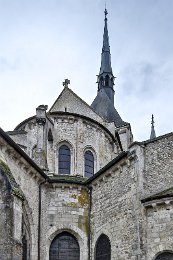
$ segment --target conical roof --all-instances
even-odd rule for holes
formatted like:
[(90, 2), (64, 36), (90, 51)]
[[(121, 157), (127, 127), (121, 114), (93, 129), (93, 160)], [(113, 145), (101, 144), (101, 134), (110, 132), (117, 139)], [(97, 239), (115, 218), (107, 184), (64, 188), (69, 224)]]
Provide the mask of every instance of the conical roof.
[(104, 19), (105, 23), (104, 28), (103, 40), (103, 44), (101, 58), (101, 65), (99, 74), (101, 74), (105, 72), (106, 73), (111, 73), (112, 75), (111, 58), (109, 42), (109, 38), (107, 24), (107, 15), (108, 13), (106, 9), (105, 10), (105, 21)]
[(92, 108), (101, 116), (106, 120), (109, 122), (114, 122), (117, 127), (119, 127), (127, 124), (127, 123), (123, 121), (117, 111), (109, 98), (105, 92), (104, 89), (101, 89), (98, 93), (96, 97), (91, 105)]

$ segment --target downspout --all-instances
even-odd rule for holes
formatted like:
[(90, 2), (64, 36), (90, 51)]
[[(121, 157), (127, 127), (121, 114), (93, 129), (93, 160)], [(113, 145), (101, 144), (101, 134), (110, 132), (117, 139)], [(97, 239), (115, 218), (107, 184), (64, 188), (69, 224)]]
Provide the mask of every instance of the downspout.
[(47, 179), (45, 180), (39, 184), (39, 203), (38, 207), (39, 205), (38, 210), (38, 260), (42, 259), (40, 257), (40, 248), (41, 232), (41, 216), (42, 200), (41, 195), (42, 195), (41, 193), (42, 189), (42, 185), (46, 183), (47, 181)]
[(89, 206), (88, 221), (88, 260), (92, 259), (91, 258), (91, 243), (92, 239), (91, 230), (91, 216), (92, 200), (92, 187), (89, 186), (88, 189), (89, 187)]

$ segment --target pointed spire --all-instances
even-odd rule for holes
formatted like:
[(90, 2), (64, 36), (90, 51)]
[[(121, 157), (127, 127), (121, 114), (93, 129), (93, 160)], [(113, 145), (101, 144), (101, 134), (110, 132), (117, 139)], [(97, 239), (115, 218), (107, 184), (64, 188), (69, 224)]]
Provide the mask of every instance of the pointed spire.
[(97, 95), (93, 102), (92, 101), (91, 107), (101, 116), (107, 121), (110, 122), (114, 122), (115, 126), (118, 127), (124, 126), (128, 124), (122, 120), (119, 114), (115, 108), (114, 105), (114, 78), (115, 78), (112, 71), (111, 62), (111, 56), (110, 51), (109, 40), (107, 22), (107, 17), (108, 13), (105, 5), (104, 15), (105, 15), (104, 21), (104, 25), (103, 44), (101, 58), (101, 65), (99, 75), (97, 75), (98, 91)]
[(156, 139), (156, 135), (154, 127), (154, 117), (152, 113), (151, 129), (150, 140), (154, 139), (155, 137)]
[(98, 77), (98, 91), (101, 91), (99, 90), (104, 89), (107, 95), (113, 104), (114, 104), (114, 88), (113, 90), (114, 82), (114, 77), (112, 72), (111, 61), (111, 56), (110, 52), (109, 39), (107, 21), (107, 17), (108, 13), (106, 7), (105, 8), (104, 15), (105, 13), (104, 25), (103, 44), (101, 58), (101, 64), (100, 71)]
[(107, 23), (107, 17), (108, 13), (106, 7), (104, 12), (105, 16), (104, 22), (105, 20), (104, 29), (103, 39), (102, 56), (101, 61), (100, 74), (105, 72), (108, 73), (112, 73), (111, 62), (111, 58), (109, 42), (108, 30)]

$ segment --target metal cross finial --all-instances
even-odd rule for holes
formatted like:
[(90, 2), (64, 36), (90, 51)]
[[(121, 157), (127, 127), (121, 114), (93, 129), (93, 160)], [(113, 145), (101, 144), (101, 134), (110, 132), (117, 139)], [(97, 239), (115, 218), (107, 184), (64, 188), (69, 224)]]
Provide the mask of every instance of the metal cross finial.
[(152, 113), (152, 119), (151, 124), (154, 128), (154, 115)]
[(104, 10), (105, 16), (105, 20), (107, 17), (107, 15), (108, 13), (105, 5), (105, 12)]
[(70, 84), (70, 80), (69, 79), (65, 79), (64, 83), (63, 81), (63, 86), (66, 87), (68, 87), (68, 84)]
[(154, 127), (154, 117), (152, 113), (151, 127), (151, 129), (150, 140), (151, 140), (157, 137), (156, 136), (156, 135)]

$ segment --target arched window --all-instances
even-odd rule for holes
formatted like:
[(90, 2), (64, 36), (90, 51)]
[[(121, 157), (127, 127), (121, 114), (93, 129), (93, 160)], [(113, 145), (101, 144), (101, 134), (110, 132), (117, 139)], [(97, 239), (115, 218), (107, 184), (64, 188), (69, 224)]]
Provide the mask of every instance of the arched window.
[(93, 176), (94, 172), (94, 158), (93, 153), (89, 150), (87, 150), (84, 155), (85, 171), (85, 177), (89, 178), (89, 177)]
[(173, 253), (171, 252), (162, 252), (164, 253), (160, 253), (155, 259), (156, 260), (173, 260)]
[(77, 240), (74, 236), (67, 232), (63, 232), (60, 234), (52, 241), (49, 252), (49, 260), (64, 260), (79, 260), (80, 258), (80, 252), (79, 245)]
[(53, 141), (53, 137), (51, 129), (49, 129), (48, 134), (48, 141), (52, 142)]
[(71, 153), (69, 147), (66, 145), (62, 145), (61, 147), (60, 145), (59, 151), (58, 166), (58, 170), (59, 174), (70, 174), (71, 158)]
[(110, 76), (106, 75), (105, 80), (105, 86), (109, 86), (109, 77)]
[(109, 239), (106, 235), (102, 234), (98, 239), (96, 245), (95, 260), (111, 260), (111, 245)]

